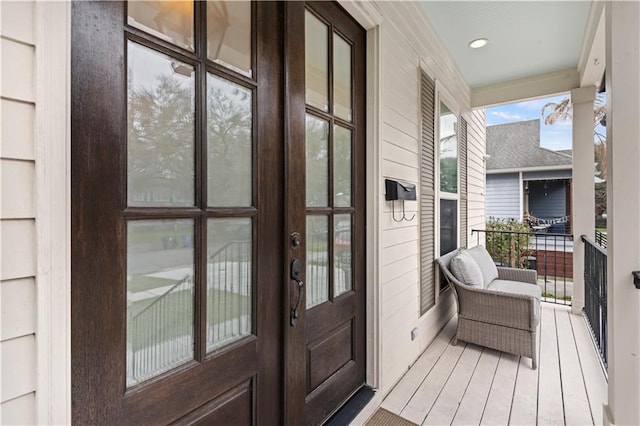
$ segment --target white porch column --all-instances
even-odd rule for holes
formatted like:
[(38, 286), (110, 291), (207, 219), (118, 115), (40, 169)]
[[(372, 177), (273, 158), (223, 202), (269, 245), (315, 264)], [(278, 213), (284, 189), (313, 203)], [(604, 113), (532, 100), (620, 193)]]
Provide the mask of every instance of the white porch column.
[(573, 160), (572, 183), (572, 219), (574, 237), (573, 260), (574, 282), (572, 304), (572, 313), (580, 314), (584, 305), (584, 244), (580, 238), (582, 234), (594, 239), (595, 221), (594, 168), (593, 115), (595, 95), (596, 90), (595, 85), (571, 90), (571, 98), (573, 109), (573, 133), (572, 140)]
[(608, 166), (607, 193), (608, 235), (608, 359), (609, 366), (608, 403), (604, 408), (604, 424), (640, 424), (640, 291), (633, 286), (632, 270), (640, 270), (640, 68), (639, 64), (640, 34), (640, 2), (606, 1), (606, 71), (608, 102), (607, 112)]

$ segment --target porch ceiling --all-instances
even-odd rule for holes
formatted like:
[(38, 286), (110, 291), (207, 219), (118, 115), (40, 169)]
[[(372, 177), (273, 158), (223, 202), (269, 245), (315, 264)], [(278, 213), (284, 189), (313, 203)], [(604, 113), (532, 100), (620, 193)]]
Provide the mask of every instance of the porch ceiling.
[[(421, 5), (442, 41), (453, 57), (470, 87), (477, 88), (570, 69), (577, 70), (579, 58), (586, 31), (591, 1), (420, 1)], [(471, 49), (467, 43), (478, 38), (486, 38), (490, 41), (484, 48)]]

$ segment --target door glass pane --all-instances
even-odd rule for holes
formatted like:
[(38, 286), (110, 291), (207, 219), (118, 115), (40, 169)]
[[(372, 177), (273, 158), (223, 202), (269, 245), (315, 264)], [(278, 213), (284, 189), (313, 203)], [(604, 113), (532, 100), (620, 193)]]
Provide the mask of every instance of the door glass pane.
[(230, 219), (208, 219), (207, 231), (207, 351), (215, 350), (244, 336), (251, 334), (252, 330), (252, 221), (248, 218), (236, 218)]
[(333, 64), (334, 69), (333, 78), (334, 102), (334, 114), (339, 117), (349, 121), (352, 121), (351, 76), (351, 45), (338, 35), (334, 33), (333, 38), (334, 42), (333, 49), (333, 55), (334, 59)]
[(190, 50), (194, 49), (193, 37), (194, 33), (194, 18), (193, 1), (175, 0), (173, 1), (128, 1), (127, 6), (128, 17), (127, 21), (129, 25), (140, 29), (148, 33), (171, 43)]
[(128, 133), (127, 150), (128, 172), (128, 205), (152, 207), (165, 206), (194, 206), (194, 68), (190, 65), (178, 61), (158, 52), (132, 42), (128, 42), (128, 110)]
[(249, 89), (208, 73), (207, 80), (207, 130), (208, 146), (208, 205), (216, 207), (252, 206), (252, 93)]
[(208, 58), (251, 77), (251, 3), (247, 1), (220, 1), (208, 0), (207, 5), (207, 49)]
[(126, 385), (132, 386), (167, 371), (193, 359), (194, 349), (194, 221), (189, 219), (177, 220), (152, 220), (130, 221), (127, 226), (127, 298)]
[(339, 126), (334, 126), (333, 164), (334, 206), (339, 207), (347, 207), (351, 206), (351, 185), (352, 145), (352, 131)]
[(306, 226), (307, 244), (307, 257), (306, 278), (307, 282), (306, 307), (310, 308), (328, 300), (329, 267), (328, 244), (328, 216), (307, 216)]
[(328, 111), (328, 27), (310, 12), (306, 10), (305, 19), (305, 39), (306, 91), (306, 103), (324, 111)]
[(453, 193), (457, 193), (458, 168), (457, 123), (457, 117), (444, 103), (440, 103), (440, 118), (439, 123), (440, 145), (440, 190), (444, 192)]
[(306, 197), (307, 207), (319, 207), (328, 205), (328, 133), (329, 127), (327, 121), (320, 119), (308, 114), (306, 118)]
[(352, 224), (351, 215), (347, 214), (334, 215), (334, 278), (335, 282), (334, 287), (334, 298), (351, 290), (352, 288)]

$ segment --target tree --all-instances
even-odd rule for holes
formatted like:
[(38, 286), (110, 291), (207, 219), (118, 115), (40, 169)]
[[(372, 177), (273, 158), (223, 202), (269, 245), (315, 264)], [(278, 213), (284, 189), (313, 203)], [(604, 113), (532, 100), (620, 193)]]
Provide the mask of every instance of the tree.
[(252, 185), (252, 150), (253, 146), (252, 133), (252, 95), (249, 89), (210, 76), (207, 80), (208, 87), (207, 106), (208, 188), (209, 205), (222, 206), (242, 206), (251, 205)]
[[(550, 102), (545, 104), (540, 111), (546, 125), (553, 125), (559, 122), (564, 122), (572, 120), (572, 104), (570, 98), (566, 98), (559, 102)], [(606, 97), (602, 94), (597, 94), (594, 104), (594, 139), (602, 143), (606, 142), (606, 137), (597, 131), (597, 126), (606, 118)], [(546, 117), (544, 116), (548, 109)]]
[[(606, 119), (606, 98), (604, 94), (597, 94), (594, 104), (594, 121), (593, 125), (594, 131), (594, 154), (600, 176), (602, 179), (606, 179), (607, 170), (606, 143), (606, 136), (600, 133), (596, 127)], [(572, 119), (572, 106), (570, 98), (568, 97), (559, 102), (550, 102), (545, 104), (540, 111), (546, 125), (553, 125), (557, 123), (571, 121)]]
[[(598, 132), (597, 126), (606, 120), (606, 99), (604, 94), (597, 94), (594, 104), (594, 157), (599, 175), (600, 179), (606, 180), (607, 176), (607, 155), (606, 136)], [(549, 102), (542, 107), (541, 114), (546, 125), (553, 125), (559, 122), (564, 122), (572, 120), (572, 105), (569, 97), (559, 102)], [(595, 185), (595, 210), (596, 217), (602, 217), (602, 213), (606, 213), (606, 186), (603, 182)], [(545, 118), (545, 111), (547, 114)]]
[(194, 93), (191, 87), (172, 77), (160, 74), (153, 85), (146, 87), (131, 87), (128, 98), (128, 145), (129, 199), (138, 202), (165, 202), (170, 201), (187, 202), (193, 199), (194, 159)]
[[(164, 203), (168, 201), (185, 203), (193, 201), (195, 176), (195, 102), (193, 84), (186, 83), (174, 76), (158, 74), (152, 84), (145, 87), (130, 87), (128, 103), (128, 143), (129, 199), (138, 202)], [(252, 99), (250, 90), (210, 77), (207, 81), (207, 168), (209, 203), (216, 206), (250, 205), (251, 201), (252, 169)]]

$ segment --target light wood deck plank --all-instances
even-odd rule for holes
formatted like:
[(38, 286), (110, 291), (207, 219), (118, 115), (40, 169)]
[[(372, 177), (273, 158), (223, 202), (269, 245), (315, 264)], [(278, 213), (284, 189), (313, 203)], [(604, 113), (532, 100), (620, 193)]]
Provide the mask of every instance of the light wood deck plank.
[[(517, 425), (529, 425), (536, 424), (537, 419), (538, 399), (538, 381), (539, 371), (531, 369), (531, 359), (524, 357), (520, 357), (517, 377), (514, 392), (509, 423)], [(538, 325), (537, 342), (538, 360), (540, 359), (541, 333), (541, 329)]]
[(462, 399), (477, 365), (482, 352), (482, 348), (468, 343), (465, 349), (457, 364), (455, 369), (447, 381), (436, 401), (423, 423), (425, 425), (434, 425), (451, 424), (457, 409)]
[(556, 311), (556, 318), (559, 352), (562, 387), (566, 424), (569, 425), (582, 425), (593, 424), (592, 416), (585, 388), (583, 376), (569, 317), (570, 312)]
[(560, 377), (558, 349), (556, 331), (555, 311), (553, 308), (543, 304), (541, 322), (541, 341), (539, 375), (539, 389), (541, 390), (538, 394), (538, 423), (545, 425), (553, 425), (564, 424), (564, 412)]
[(519, 358), (521, 357), (511, 354), (503, 353), (501, 355), (493, 382), (490, 391), (485, 410), (481, 420), (481, 424), (492, 425), (504, 425), (508, 424), (514, 390), (518, 368)]
[(488, 397), (493, 381), (500, 356), (500, 352), (490, 349), (484, 349), (467, 389), (453, 420), (452, 425), (464, 425), (479, 424), (483, 414)]
[(458, 362), (465, 348), (466, 344), (460, 343), (455, 346), (449, 345), (434, 367), (420, 386), (406, 406), (399, 415), (417, 424), (421, 424), (424, 420), (434, 404), (443, 388)]
[(438, 360), (447, 348), (455, 332), (458, 318), (454, 317), (447, 324), (440, 333), (436, 336), (432, 342), (385, 399), (382, 405), (383, 408), (395, 414), (400, 414)]
[(590, 331), (587, 326), (584, 317), (577, 315), (570, 315), (570, 319), (574, 335), (582, 369), (583, 376), (589, 402), (593, 416), (594, 424), (601, 425), (603, 421), (603, 404), (608, 400), (607, 389), (607, 382), (600, 363), (599, 356), (591, 339)]
[(456, 319), (451, 320), (383, 402), (383, 407), (417, 424), (441, 424), (474, 425), (481, 424), (545, 425), (566, 424), (581, 424), (602, 424), (602, 405), (606, 400), (607, 384), (588, 330), (583, 317), (571, 314), (566, 307), (543, 304), (542, 317), (538, 332), (539, 370), (531, 370), (531, 360), (461, 342), (456, 346), (452, 346), (450, 340), (455, 328)]

